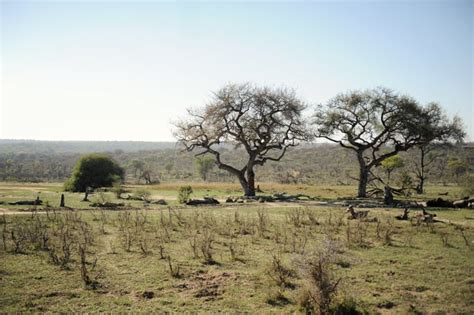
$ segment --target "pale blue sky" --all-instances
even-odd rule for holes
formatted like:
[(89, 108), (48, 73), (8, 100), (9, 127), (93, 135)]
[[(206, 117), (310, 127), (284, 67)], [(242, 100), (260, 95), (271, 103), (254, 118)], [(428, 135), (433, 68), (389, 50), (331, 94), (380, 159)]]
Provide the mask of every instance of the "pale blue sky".
[(160, 141), (173, 140), (170, 122), (185, 114), (185, 107), (204, 105), (213, 92), (228, 82), (251, 82), (273, 86), (294, 87), (302, 99), (312, 104), (323, 102), (342, 91), (385, 86), (410, 95), (422, 102), (437, 101), (452, 115), (458, 113), (464, 120), (470, 140), (474, 140), (473, 81), (473, 1), (445, 1), (384, 1), (296, 2), (212, 2), (60, 1), (50, 2), (2, 1), (1, 6), (1, 75), (0, 138), (60, 140), (129, 140)]

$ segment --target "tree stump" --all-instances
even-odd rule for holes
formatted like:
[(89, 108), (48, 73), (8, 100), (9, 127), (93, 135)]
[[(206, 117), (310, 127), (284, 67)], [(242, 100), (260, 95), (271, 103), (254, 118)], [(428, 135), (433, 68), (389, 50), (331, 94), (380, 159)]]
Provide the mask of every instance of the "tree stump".
[(60, 205), (60, 207), (65, 207), (65, 201), (64, 194), (61, 194)]
[(384, 203), (385, 205), (389, 205), (393, 204), (393, 200), (394, 200), (392, 191), (390, 187), (389, 186), (385, 186), (384, 191)]

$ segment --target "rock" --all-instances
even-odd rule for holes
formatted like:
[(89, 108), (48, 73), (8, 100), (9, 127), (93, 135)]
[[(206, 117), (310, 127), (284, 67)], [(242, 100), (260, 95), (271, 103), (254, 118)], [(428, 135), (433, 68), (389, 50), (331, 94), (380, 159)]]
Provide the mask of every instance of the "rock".
[(145, 291), (142, 293), (142, 297), (146, 299), (152, 299), (154, 296), (154, 292), (152, 291)]
[(167, 205), (167, 203), (164, 199), (160, 199), (158, 200), (154, 200), (150, 201), (150, 204), (165, 205)]

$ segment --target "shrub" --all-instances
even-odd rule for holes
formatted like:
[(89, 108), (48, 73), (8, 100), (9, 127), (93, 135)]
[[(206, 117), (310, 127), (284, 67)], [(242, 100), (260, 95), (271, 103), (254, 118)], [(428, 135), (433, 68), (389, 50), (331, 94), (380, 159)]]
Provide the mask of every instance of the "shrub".
[(192, 187), (190, 186), (183, 186), (179, 188), (178, 195), (178, 202), (182, 204), (187, 203), (185, 202), (189, 201), (190, 197), (193, 192)]
[(102, 154), (96, 154), (94, 153), (81, 157), (75, 166), (71, 176), (65, 183), (65, 190), (75, 192), (86, 192), (87, 189), (91, 188), (93, 189), (101, 187), (112, 187), (115, 182), (123, 180), (124, 176), (124, 170), (113, 160), (107, 156)]
[(337, 260), (337, 253), (339, 250), (335, 242), (327, 238), (324, 242), (324, 247), (318, 252), (316, 254), (306, 258), (302, 265), (304, 279), (306, 279), (306, 288), (303, 289), (302, 296), (299, 300), (300, 307), (302, 307), (306, 312), (313, 313), (317, 311), (321, 314), (331, 314), (330, 310), (333, 305), (333, 301), (336, 296), (341, 278), (337, 279), (334, 276), (332, 272), (332, 267)]

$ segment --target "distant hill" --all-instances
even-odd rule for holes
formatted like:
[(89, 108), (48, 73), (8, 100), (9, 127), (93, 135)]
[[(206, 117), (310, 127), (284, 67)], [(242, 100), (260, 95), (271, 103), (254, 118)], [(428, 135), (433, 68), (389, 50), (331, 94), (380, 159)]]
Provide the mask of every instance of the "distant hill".
[(0, 139), (0, 153), (25, 153), (29, 154), (36, 153), (79, 153), (102, 152), (112, 152), (116, 151), (131, 152), (156, 150), (171, 149), (176, 147), (176, 142), (153, 142), (131, 141), (50, 141), (28, 140), (6, 140)]

